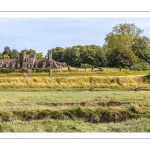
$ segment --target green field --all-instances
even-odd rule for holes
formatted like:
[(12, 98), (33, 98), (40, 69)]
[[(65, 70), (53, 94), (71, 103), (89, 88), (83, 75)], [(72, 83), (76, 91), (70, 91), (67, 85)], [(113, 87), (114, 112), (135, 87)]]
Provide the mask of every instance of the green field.
[(110, 91), (92, 91), (92, 92), (88, 90), (82, 91), (32, 91), (31, 93), (29, 88), (26, 92), (13, 90), (15, 91), (4, 90), (0, 92), (0, 131), (3, 132), (150, 132), (150, 92), (148, 91), (122, 91), (118, 90)]
[[(0, 132), (150, 132), (150, 80), (149, 71), (132, 71), (123, 69), (122, 72), (115, 68), (104, 68), (101, 72), (96, 70), (93, 72), (89, 70), (79, 69), (78, 71), (74, 69), (70, 72), (63, 70), (53, 70), (52, 73), (53, 76), (49, 78), (47, 73), (38, 73), (30, 71), (27, 78), (23, 77), (23, 73), (17, 72), (4, 74), (0, 72)], [(136, 84), (140, 87), (140, 91), (134, 91)]]

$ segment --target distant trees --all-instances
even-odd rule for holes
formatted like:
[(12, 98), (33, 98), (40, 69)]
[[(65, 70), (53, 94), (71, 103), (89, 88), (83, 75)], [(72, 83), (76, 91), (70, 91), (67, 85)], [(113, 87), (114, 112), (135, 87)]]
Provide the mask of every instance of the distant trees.
[(105, 51), (99, 46), (92, 44), (94, 45), (87, 45), (83, 46), (79, 45), (70, 47), (66, 47), (65, 49), (60, 47), (58, 47), (51, 49), (53, 53), (53, 59), (57, 61), (64, 62), (65, 62), (71, 66), (77, 67), (81, 67), (81, 64), (90, 64), (88, 65), (96, 67), (105, 66), (106, 64), (106, 60), (107, 62), (105, 55)]
[(7, 46), (4, 47), (3, 55), (8, 54), (6, 55), (11, 56), (11, 51), (9, 47)]
[(36, 59), (41, 60), (43, 59), (43, 56), (42, 51), (41, 53), (37, 53), (36, 55)]
[[(52, 51), (52, 58), (57, 61), (60, 62), (65, 62), (70, 66), (77, 67), (84, 67), (86, 68), (90, 66), (94, 68), (95, 67), (116, 67), (136, 69), (147, 68), (150, 63), (150, 39), (146, 36), (142, 36), (140, 35), (144, 32), (134, 24), (129, 24), (126, 23), (122, 24), (118, 24), (114, 26), (111, 32), (107, 34), (105, 38), (105, 42), (103, 46), (93, 45), (95, 44), (89, 45), (80, 45), (69, 47), (64, 48), (60, 47), (53, 48), (48, 50), (47, 54), (44, 58), (42, 53), (37, 53), (36, 55), (37, 59), (48, 59), (49, 55), (48, 56), (49, 51)], [(10, 50), (9, 46), (5, 46), (3, 51), (0, 55), (0, 59), (16, 59), (18, 56), (18, 52), (16, 49)], [(26, 54), (32, 54), (36, 51), (32, 49), (23, 49), (19, 54), (19, 58), (22, 59), (23, 57), (24, 52), (26, 52)]]
[(11, 59), (17, 59), (18, 57), (18, 51), (15, 49), (14, 48), (11, 52)]

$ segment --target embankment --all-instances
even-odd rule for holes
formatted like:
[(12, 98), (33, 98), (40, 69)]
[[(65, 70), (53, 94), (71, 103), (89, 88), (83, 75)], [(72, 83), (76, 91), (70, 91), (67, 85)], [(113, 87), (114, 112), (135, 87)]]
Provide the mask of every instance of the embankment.
[(90, 77), (86, 76), (82, 77), (54, 77), (50, 78), (46, 77), (45, 78), (39, 77), (29, 77), (25, 78), (21, 77), (4, 77), (0, 78), (0, 88), (8, 88), (6, 87), (13, 88), (27, 88), (25, 87), (32, 88), (87, 88), (91, 87), (98, 88), (132, 88), (136, 85), (137, 85), (144, 88), (149, 88), (150, 86), (150, 80), (149, 76), (140, 76), (137, 75), (133, 76), (114, 76), (100, 77), (96, 76)]

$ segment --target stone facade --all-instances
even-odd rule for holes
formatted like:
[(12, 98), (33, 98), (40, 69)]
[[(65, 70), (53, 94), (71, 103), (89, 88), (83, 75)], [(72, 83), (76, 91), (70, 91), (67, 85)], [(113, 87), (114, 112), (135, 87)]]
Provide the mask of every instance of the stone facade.
[(28, 56), (25, 52), (22, 60), (18, 58), (19, 59), (0, 59), (0, 68), (14, 68), (18, 69), (25, 68), (31, 69), (32, 68), (48, 68), (48, 67), (52, 69), (60, 69), (67, 66), (67, 65), (64, 61), (63, 63), (59, 62), (56, 61), (52, 59), (52, 51), (50, 51), (49, 54), (49, 59), (47, 60), (37, 60), (36, 57), (36, 52), (33, 54), (29, 55)]

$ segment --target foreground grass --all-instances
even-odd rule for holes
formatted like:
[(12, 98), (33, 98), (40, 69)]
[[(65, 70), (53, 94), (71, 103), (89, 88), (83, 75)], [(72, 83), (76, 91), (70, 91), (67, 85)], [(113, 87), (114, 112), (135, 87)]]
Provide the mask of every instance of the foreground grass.
[(150, 119), (140, 118), (142, 119), (134, 119), (126, 121), (115, 123), (114, 122), (108, 123), (91, 123), (80, 120), (72, 121), (74, 120), (61, 120), (47, 119), (27, 121), (22, 121), (18, 120), (10, 122), (4, 122), (0, 124), (0, 132), (66, 132), (64, 133), (68, 132), (72, 133), (77, 132), (150, 132)]
[(92, 91), (94, 92), (86, 91), (71, 91), (65, 91), (25, 92), (15, 91), (11, 92), (7, 91), (0, 91), (0, 131), (3, 132), (150, 132), (150, 103), (149, 99), (150, 95), (149, 91), (137, 91), (139, 92), (131, 91)]
[(0, 111), (9, 111), (20, 110), (24, 111), (35, 109), (42, 110), (51, 109), (56, 110), (62, 108), (66, 109), (67, 108), (72, 108), (81, 106), (88, 107), (93, 107), (106, 106), (111, 102), (119, 102), (118, 106), (122, 108), (129, 108), (131, 104), (135, 104), (143, 106), (150, 106), (150, 99), (149, 101), (150, 96), (150, 92), (148, 91), (137, 91), (139, 92), (131, 91), (91, 91), (93, 92), (87, 91), (48, 91), (38, 92), (40, 91), (35, 92), (11, 91), (12, 92), (6, 91), (1, 91), (0, 94)]

